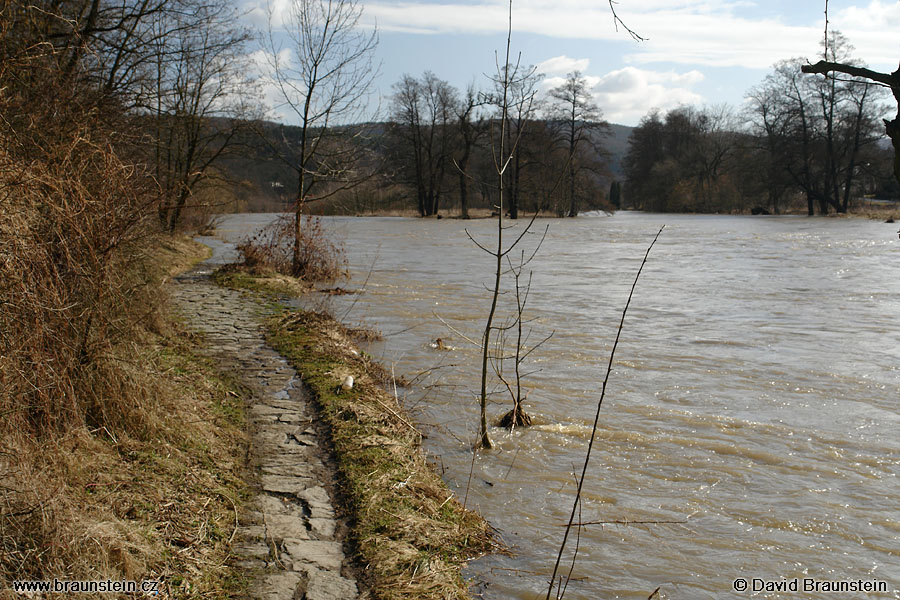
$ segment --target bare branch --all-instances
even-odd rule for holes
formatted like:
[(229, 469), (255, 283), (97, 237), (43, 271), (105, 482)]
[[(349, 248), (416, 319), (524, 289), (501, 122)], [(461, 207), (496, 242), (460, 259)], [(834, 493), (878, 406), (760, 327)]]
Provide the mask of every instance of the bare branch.
[(891, 74), (878, 72), (864, 67), (861, 67), (840, 63), (821, 60), (814, 64), (801, 65), (801, 72), (809, 74), (827, 74), (833, 72), (838, 72), (850, 75), (856, 77), (865, 78), (878, 83), (895, 90), (895, 95), (900, 87), (900, 69)]
[(449, 329), (464, 339), (480, 349), (482, 344), (473, 340), (455, 328), (451, 325), (439, 315), (433, 312), (432, 314), (439, 320)]
[(549, 583), (546, 600), (550, 600), (555, 580), (571, 529), (574, 524), (575, 515), (581, 501), (581, 493), (589, 464), (598, 426), (602, 405), (613, 365), (616, 351), (624, 325), (625, 319), (637, 284), (643, 269), (648, 259), (650, 252), (661, 234), (665, 226), (662, 226), (648, 247), (634, 280), (627, 300), (623, 310), (616, 337), (611, 350), (606, 372), (602, 385), (587, 451), (581, 475), (578, 481), (575, 498), (570, 516)]
[(648, 38), (644, 38), (628, 27), (618, 15), (614, 6), (618, 3), (613, 0), (609, 0), (609, 6), (613, 17), (615, 29), (617, 32), (620, 24), (632, 38), (634, 41), (648, 41)]

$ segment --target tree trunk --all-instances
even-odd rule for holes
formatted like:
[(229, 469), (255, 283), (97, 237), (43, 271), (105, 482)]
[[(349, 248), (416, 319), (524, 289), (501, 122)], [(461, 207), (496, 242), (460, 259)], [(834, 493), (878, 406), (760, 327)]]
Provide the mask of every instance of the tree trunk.
[(301, 242), (302, 236), (302, 218), (304, 206), (304, 200), (302, 197), (297, 199), (297, 206), (295, 211), (294, 234), (294, 243), (292, 261), (292, 271), (295, 276), (299, 274), (302, 268), (301, 261), (302, 246)]
[(185, 187), (183, 187), (176, 201), (175, 206), (171, 207), (168, 212), (168, 220), (166, 226), (167, 231), (170, 233), (174, 232), (182, 210), (186, 202), (186, 200), (189, 194), (189, 190)]
[[(898, 182), (900, 182), (900, 108), (898, 108), (898, 117), (893, 120), (884, 120), (886, 131), (892, 142), (894, 150), (893, 172)], [(898, 105), (900, 105), (900, 99), (898, 99)]]
[(468, 178), (462, 170), (459, 175), (460, 185), (460, 207), (461, 217), (464, 219), (469, 219), (468, 206)]

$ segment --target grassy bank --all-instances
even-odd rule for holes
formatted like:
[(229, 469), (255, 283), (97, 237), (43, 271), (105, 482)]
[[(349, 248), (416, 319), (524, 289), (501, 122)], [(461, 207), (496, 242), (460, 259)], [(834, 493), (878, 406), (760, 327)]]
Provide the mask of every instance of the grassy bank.
[[(241, 390), (198, 354), (199, 342), (169, 316), (163, 299), (165, 279), (206, 256), (207, 248), (186, 240), (165, 236), (145, 245), (154, 249), (141, 268), (155, 303), (132, 307), (140, 321), (128, 336), (106, 350), (91, 367), (109, 375), (95, 392), (80, 392), (80, 402), (104, 411), (127, 405), (126, 421), (112, 415), (102, 423), (77, 425), (37, 435), (23, 428), (13, 429), (11, 419), (23, 413), (0, 413), (4, 433), (0, 442), (0, 597), (13, 597), (13, 580), (160, 580), (160, 592), (176, 598), (223, 597), (240, 594), (245, 582), (225, 564), (239, 506), (246, 493), (240, 474), (246, 453)], [(116, 597), (110, 594), (78, 594), (82, 597)]]
[[(489, 526), (478, 514), (464, 509), (424, 458), (419, 432), (391, 390), (391, 375), (354, 346), (361, 332), (346, 328), (331, 317), (320, 313), (285, 311), (267, 320), (268, 342), (294, 365), (311, 391), (330, 434), (346, 508), (351, 516), (352, 543), (368, 578), (367, 584), (373, 596), (382, 600), (468, 598), (468, 589), (459, 572), (466, 560), (490, 551), (493, 543)], [(260, 283), (249, 276), (231, 277), (220, 274), (217, 280), (237, 288), (259, 290)], [(349, 375), (354, 379), (352, 389), (341, 388)]]

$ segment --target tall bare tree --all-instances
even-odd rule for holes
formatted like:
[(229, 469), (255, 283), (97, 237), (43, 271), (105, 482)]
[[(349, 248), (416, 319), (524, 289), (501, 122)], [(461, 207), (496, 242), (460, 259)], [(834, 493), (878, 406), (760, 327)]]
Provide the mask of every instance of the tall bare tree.
[(567, 183), (569, 204), (566, 216), (575, 217), (578, 213), (578, 197), (576, 193), (576, 179), (579, 173), (588, 166), (579, 160), (578, 152), (593, 143), (592, 136), (608, 130), (608, 124), (602, 120), (602, 113), (592, 97), (587, 80), (578, 70), (567, 74), (565, 81), (557, 87), (551, 90), (549, 94), (553, 101), (550, 111), (551, 119), (560, 126), (560, 133), (567, 150)]
[(458, 172), (459, 184), (460, 212), (463, 219), (469, 219), (468, 211), (470, 182), (471, 175), (468, 171), (473, 152), (480, 138), (487, 132), (484, 115), (477, 114), (478, 109), (482, 104), (473, 84), (467, 88), (466, 96), (457, 105), (456, 114), (459, 137), (457, 152), (454, 162)]
[[(466, 231), (472, 241), (491, 256), (494, 266), (494, 280), (491, 289), (491, 303), (481, 337), (482, 362), (479, 399), (480, 409), (480, 439), (477, 446), (488, 449), (493, 446), (489, 436), (487, 424), (488, 368), (491, 358), (491, 341), (494, 333), (509, 327), (494, 325), (501, 290), (501, 280), (504, 273), (503, 261), (522, 241), (531, 231), (537, 211), (513, 241), (504, 247), (504, 219), (505, 203), (508, 193), (506, 174), (514, 155), (514, 151), (521, 138), (521, 130), (516, 138), (511, 139), (507, 134), (513, 97), (512, 89), (516, 81), (520, 81), (526, 71), (518, 61), (511, 62), (512, 18), (513, 1), (509, 0), (509, 20), (504, 59), (495, 79), (497, 86), (497, 105), (499, 109), (499, 120), (492, 125), (500, 129), (491, 133), (493, 168), (498, 202), (495, 206), (497, 217), (497, 232), (495, 249), (490, 249), (476, 240)], [(520, 261), (520, 271), (532, 259)]]
[[(347, 138), (358, 137), (362, 129), (348, 126), (366, 121), (368, 93), (378, 71), (373, 58), (378, 39), (376, 30), (366, 31), (360, 23), (363, 7), (357, 0), (291, 0), (284, 15), (275, 15), (271, 5), (268, 33), (268, 49), (271, 54), (274, 79), (288, 108), (299, 120), (299, 136), (295, 143), (284, 140), (289, 152), (286, 158), (298, 177), (295, 208), (294, 271), (299, 272), (302, 267), (302, 219), (305, 203), (314, 198), (320, 199), (359, 185), (367, 178), (359, 169), (364, 146)], [(287, 49), (278, 41), (275, 19), (282, 16), (288, 43)], [(282, 54), (285, 49), (291, 51), (288, 58)]]
[[(536, 67), (532, 66), (525, 67), (517, 63), (508, 65), (505, 70), (501, 70), (505, 77), (509, 73), (505, 96), (503, 92), (503, 78), (499, 76), (494, 78), (494, 92), (486, 100), (495, 105), (499, 116), (503, 111), (501, 106), (504, 96), (507, 107), (506, 145), (511, 153), (511, 160), (506, 172), (508, 195), (507, 207), (510, 219), (517, 219), (522, 197), (522, 177), (524, 169), (530, 165), (528, 143), (529, 139), (526, 129), (526, 124), (530, 128), (529, 122), (534, 120), (539, 107), (536, 99), (538, 87), (544, 75), (537, 72)], [(547, 152), (545, 147), (537, 152)]]
[(894, 150), (893, 172), (896, 179), (900, 183), (900, 67), (892, 73), (883, 73), (871, 70), (863, 66), (834, 60), (821, 60), (814, 64), (801, 66), (801, 72), (811, 74), (821, 74), (825, 75), (837, 73), (842, 73), (861, 80), (866, 80), (885, 87), (891, 91), (897, 103), (897, 114), (894, 119), (883, 119), (886, 133), (891, 140)]
[[(459, 115), (460, 105), (456, 88), (427, 70), (420, 79), (405, 74), (393, 87), (392, 108), (395, 125), (391, 133), (402, 143), (398, 153), (398, 163), (401, 167), (400, 177), (416, 189), (417, 203), (420, 216), (429, 216), (437, 214), (445, 188), (447, 172), (454, 167), (451, 162), (457, 131), (454, 122), (463, 117)], [(468, 134), (473, 137), (474, 133), (469, 129)]]

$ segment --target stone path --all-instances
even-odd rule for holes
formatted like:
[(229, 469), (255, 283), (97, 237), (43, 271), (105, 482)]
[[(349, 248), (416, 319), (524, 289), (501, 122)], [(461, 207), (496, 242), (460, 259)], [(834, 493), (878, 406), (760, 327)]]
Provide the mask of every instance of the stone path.
[(240, 375), (241, 380), (252, 392), (248, 413), (250, 423), (252, 462), (258, 473), (258, 489), (235, 537), (234, 551), (240, 558), (238, 565), (252, 570), (255, 579), (250, 596), (263, 600), (341, 600), (359, 598), (350, 562), (342, 549), (347, 526), (337, 518), (329, 489), (333, 487), (334, 473), (329, 464), (321, 433), (315, 425), (315, 412), (297, 374), (284, 358), (266, 344), (260, 326), (260, 306), (240, 293), (217, 286), (208, 276), (215, 267), (208, 262), (176, 278), (172, 286), (172, 297), (192, 327), (206, 335), (210, 355), (222, 370)]

